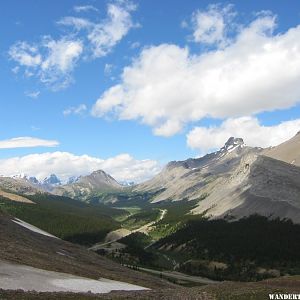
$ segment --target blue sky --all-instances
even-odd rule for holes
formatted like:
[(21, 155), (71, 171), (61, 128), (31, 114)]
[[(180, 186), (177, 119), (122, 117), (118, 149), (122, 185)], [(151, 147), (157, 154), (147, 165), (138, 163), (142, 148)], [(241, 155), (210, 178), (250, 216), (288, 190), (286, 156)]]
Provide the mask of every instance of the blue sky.
[(35, 1), (31, 0), (21, 1), (0, 1), (0, 71), (1, 99), (0, 174), (9, 175), (22, 172), (42, 178), (53, 171), (65, 179), (72, 174), (88, 173), (94, 169), (103, 168), (120, 180), (142, 181), (155, 173), (167, 162), (201, 155), (219, 147), (232, 135), (239, 135), (251, 146), (268, 146), (275, 145), (291, 137), (300, 129), (299, 90), (298, 86), (300, 71), (300, 5), (299, 1), (169, 1)]

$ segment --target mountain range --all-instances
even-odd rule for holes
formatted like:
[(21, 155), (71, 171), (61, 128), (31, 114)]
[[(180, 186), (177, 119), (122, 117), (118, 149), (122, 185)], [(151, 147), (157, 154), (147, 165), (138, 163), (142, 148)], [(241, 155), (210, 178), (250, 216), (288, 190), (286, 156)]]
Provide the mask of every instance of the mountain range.
[[(300, 267), (299, 262), (300, 202), (300, 170), (299, 157), (300, 134), (278, 146), (265, 149), (247, 146), (241, 138), (230, 137), (221, 149), (198, 158), (169, 162), (161, 172), (148, 181), (136, 185), (120, 183), (100, 169), (86, 176), (72, 177), (64, 183), (54, 174), (40, 181), (35, 178), (21, 174), (10, 177), (0, 177), (0, 265), (20, 264), (37, 268), (41, 271), (58, 271), (93, 278), (103, 277), (130, 283), (136, 283), (154, 290), (171, 287), (171, 285), (157, 278), (131, 271), (105, 258), (130, 266), (141, 266), (150, 273), (162, 268), (169, 271), (162, 273), (186, 277), (185, 273), (196, 276), (203, 276), (214, 280), (253, 281), (290, 274), (299, 274)], [(10, 276), (3, 272), (0, 276), (6, 278)], [(183, 299), (183, 296), (173, 297), (169, 299)], [(153, 299), (162, 299), (155, 293)], [(224, 285), (216, 283), (223, 290)], [(81, 249), (77, 244), (85, 246)]]
[(172, 161), (157, 175), (144, 183), (126, 186), (116, 181), (113, 177), (101, 170), (96, 171), (86, 176), (72, 177), (64, 185), (54, 173), (40, 182), (34, 177), (22, 175), (11, 177), (0, 177), (0, 187), (5, 190), (20, 194), (49, 193), (86, 201), (98, 195), (101, 200), (101, 194), (106, 193), (114, 195), (122, 192), (149, 195), (148, 201), (154, 204), (166, 201), (194, 200), (198, 203), (191, 213), (196, 214), (205, 214), (212, 218), (238, 218), (254, 214), (292, 219), (295, 223), (300, 223), (300, 134), (298, 133), (295, 137), (275, 147), (265, 149), (257, 147), (248, 147), (241, 138), (230, 137), (223, 147), (219, 150), (199, 158), (191, 158), (181, 161)]

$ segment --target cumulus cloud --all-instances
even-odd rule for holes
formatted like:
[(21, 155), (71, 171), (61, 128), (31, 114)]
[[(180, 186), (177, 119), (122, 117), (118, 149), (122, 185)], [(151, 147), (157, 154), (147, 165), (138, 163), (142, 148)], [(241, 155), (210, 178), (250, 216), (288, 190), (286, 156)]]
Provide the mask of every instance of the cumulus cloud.
[(37, 147), (54, 147), (59, 145), (59, 142), (54, 140), (48, 140), (31, 137), (16, 137), (18, 138), (13, 138), (5, 140), (0, 140), (0, 149), (18, 148)]
[(232, 25), (232, 20), (235, 15), (232, 5), (228, 5), (224, 7), (215, 4), (209, 6), (207, 10), (199, 10), (194, 13), (192, 17), (193, 39), (195, 42), (207, 44), (214, 44), (225, 45), (227, 42), (227, 33)]
[(43, 37), (42, 42), (39, 44), (30, 45), (25, 42), (17, 42), (10, 48), (9, 52), (10, 58), (17, 62), (20, 67), (24, 67), (25, 71), (24, 73), (26, 77), (37, 76), (41, 81), (54, 89), (59, 89), (68, 85), (71, 80), (71, 73), (75, 66), (83, 50), (83, 43), (79, 40), (74, 40), (66, 38), (65, 37), (58, 40), (55, 40), (50, 37)]
[[(17, 63), (17, 66), (13, 68), (15, 74), (19, 73), (21, 66), (24, 71), (25, 77), (30, 77), (35, 76), (43, 83), (55, 90), (61, 89), (67, 87), (72, 81), (72, 72), (80, 58), (89, 58), (93, 59), (105, 56), (126, 36), (130, 29), (135, 26), (131, 14), (137, 7), (129, 1), (122, 1), (110, 2), (107, 7), (107, 16), (99, 22), (94, 22), (88, 19), (71, 16), (63, 18), (56, 23), (71, 30), (64, 30), (64, 35), (58, 39), (54, 39), (49, 36), (41, 36), (40, 42), (32, 43), (31, 44), (25, 41), (16, 41), (10, 48), (8, 52), (10, 59)], [(74, 7), (75, 11), (80, 12), (94, 10), (92, 6), (78, 6)]]
[(65, 182), (69, 177), (74, 176), (87, 175), (94, 171), (101, 169), (113, 176), (117, 181), (130, 181), (139, 182), (147, 179), (159, 172), (160, 167), (157, 161), (147, 159), (145, 160), (138, 160), (127, 154), (121, 154), (111, 158), (103, 159), (86, 155), (77, 155), (66, 152), (48, 152), (48, 153), (25, 155), (27, 156), (9, 158), (0, 160), (0, 166), (1, 174), (5, 176), (11, 176), (16, 174), (23, 173), (42, 179), (54, 173)]
[(276, 27), (276, 17), (270, 14), (260, 14), (248, 25), (240, 29), (239, 33), (225, 47), (212, 49), (207, 52), (198, 54), (190, 53), (189, 48), (183, 48), (173, 44), (164, 44), (144, 49), (131, 65), (124, 68), (120, 83), (111, 87), (102, 94), (93, 107), (92, 114), (97, 117), (112, 116), (117, 119), (124, 120), (138, 120), (142, 123), (151, 126), (156, 135), (169, 136), (181, 131), (185, 124), (203, 119), (204, 117), (221, 118), (231, 118), (248, 115), (254, 115), (260, 112), (288, 108), (298, 104), (300, 97), (300, 26), (294, 27), (283, 33), (273, 34)]
[(76, 115), (81, 115), (87, 110), (87, 106), (85, 104), (81, 104), (75, 107), (70, 107), (64, 110), (63, 113), (66, 116), (73, 114)]
[(79, 58), (83, 50), (83, 43), (79, 40), (69, 40), (64, 38), (60, 40), (56, 41), (50, 38), (45, 38), (43, 45), (47, 50), (47, 55), (43, 61), (41, 65), (41, 81), (49, 85), (56, 86), (60, 88), (68, 85), (71, 79), (71, 75), (70, 74)]
[(35, 46), (23, 41), (19, 41), (14, 44), (14, 45), (10, 47), (9, 51), (8, 55), (9, 54), (10, 58), (14, 60), (22, 66), (31, 67), (36, 67), (40, 65), (42, 60), (38, 47)]
[(107, 17), (100, 22), (96, 23), (84, 18), (70, 17), (64, 17), (57, 23), (60, 25), (67, 26), (78, 31), (82, 30), (86, 31), (87, 42), (89, 46), (90, 55), (95, 58), (104, 56), (108, 54), (124, 36), (128, 33), (131, 28), (136, 26), (132, 19), (131, 13), (136, 10), (136, 6), (131, 1), (120, 1), (113, 3), (109, 3), (107, 7)]
[(196, 149), (203, 153), (222, 147), (230, 136), (243, 138), (245, 143), (250, 146), (266, 147), (275, 146), (293, 137), (300, 129), (300, 119), (282, 122), (279, 124), (271, 126), (265, 126), (261, 125), (258, 119), (254, 117), (242, 117), (238, 118), (231, 118), (226, 120), (218, 127), (213, 126), (207, 127), (195, 127), (187, 136), (187, 143), (189, 147)]

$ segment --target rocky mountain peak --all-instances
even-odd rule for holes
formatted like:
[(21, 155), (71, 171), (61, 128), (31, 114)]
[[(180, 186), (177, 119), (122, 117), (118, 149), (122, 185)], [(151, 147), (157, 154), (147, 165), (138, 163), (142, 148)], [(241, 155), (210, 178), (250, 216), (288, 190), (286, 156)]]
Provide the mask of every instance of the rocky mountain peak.
[(68, 184), (72, 184), (78, 182), (80, 180), (81, 176), (72, 176), (68, 178), (67, 183)]
[(61, 182), (59, 178), (54, 174), (51, 174), (51, 175), (47, 177), (43, 180), (43, 184), (57, 185), (61, 184)]
[(244, 146), (244, 142), (242, 138), (240, 138), (230, 137), (225, 144), (221, 149), (221, 151), (229, 151), (235, 148), (240, 146), (242, 147)]
[(93, 175), (95, 176), (96, 175), (106, 175), (106, 173), (102, 170), (98, 170), (94, 171), (90, 174)]

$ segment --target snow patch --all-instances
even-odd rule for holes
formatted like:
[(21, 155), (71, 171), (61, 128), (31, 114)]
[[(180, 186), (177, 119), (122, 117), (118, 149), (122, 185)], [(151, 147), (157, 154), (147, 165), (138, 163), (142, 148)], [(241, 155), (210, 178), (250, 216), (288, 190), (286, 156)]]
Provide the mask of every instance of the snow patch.
[(58, 238), (57, 239), (59, 238), (35, 226), (25, 222), (19, 219), (15, 218), (15, 220), (11, 220), (15, 223), (32, 231), (40, 234), (54, 238)]
[(97, 280), (76, 276), (64, 273), (43, 270), (23, 265), (18, 265), (7, 262), (0, 261), (0, 267), (1, 271), (0, 276), (0, 288), (7, 290), (16, 290), (21, 289), (25, 291), (50, 292), (65, 292), (84, 293), (88, 292), (97, 293), (108, 293), (114, 290), (130, 291), (137, 290), (149, 290), (143, 287), (118, 281), (110, 280), (102, 278)]

